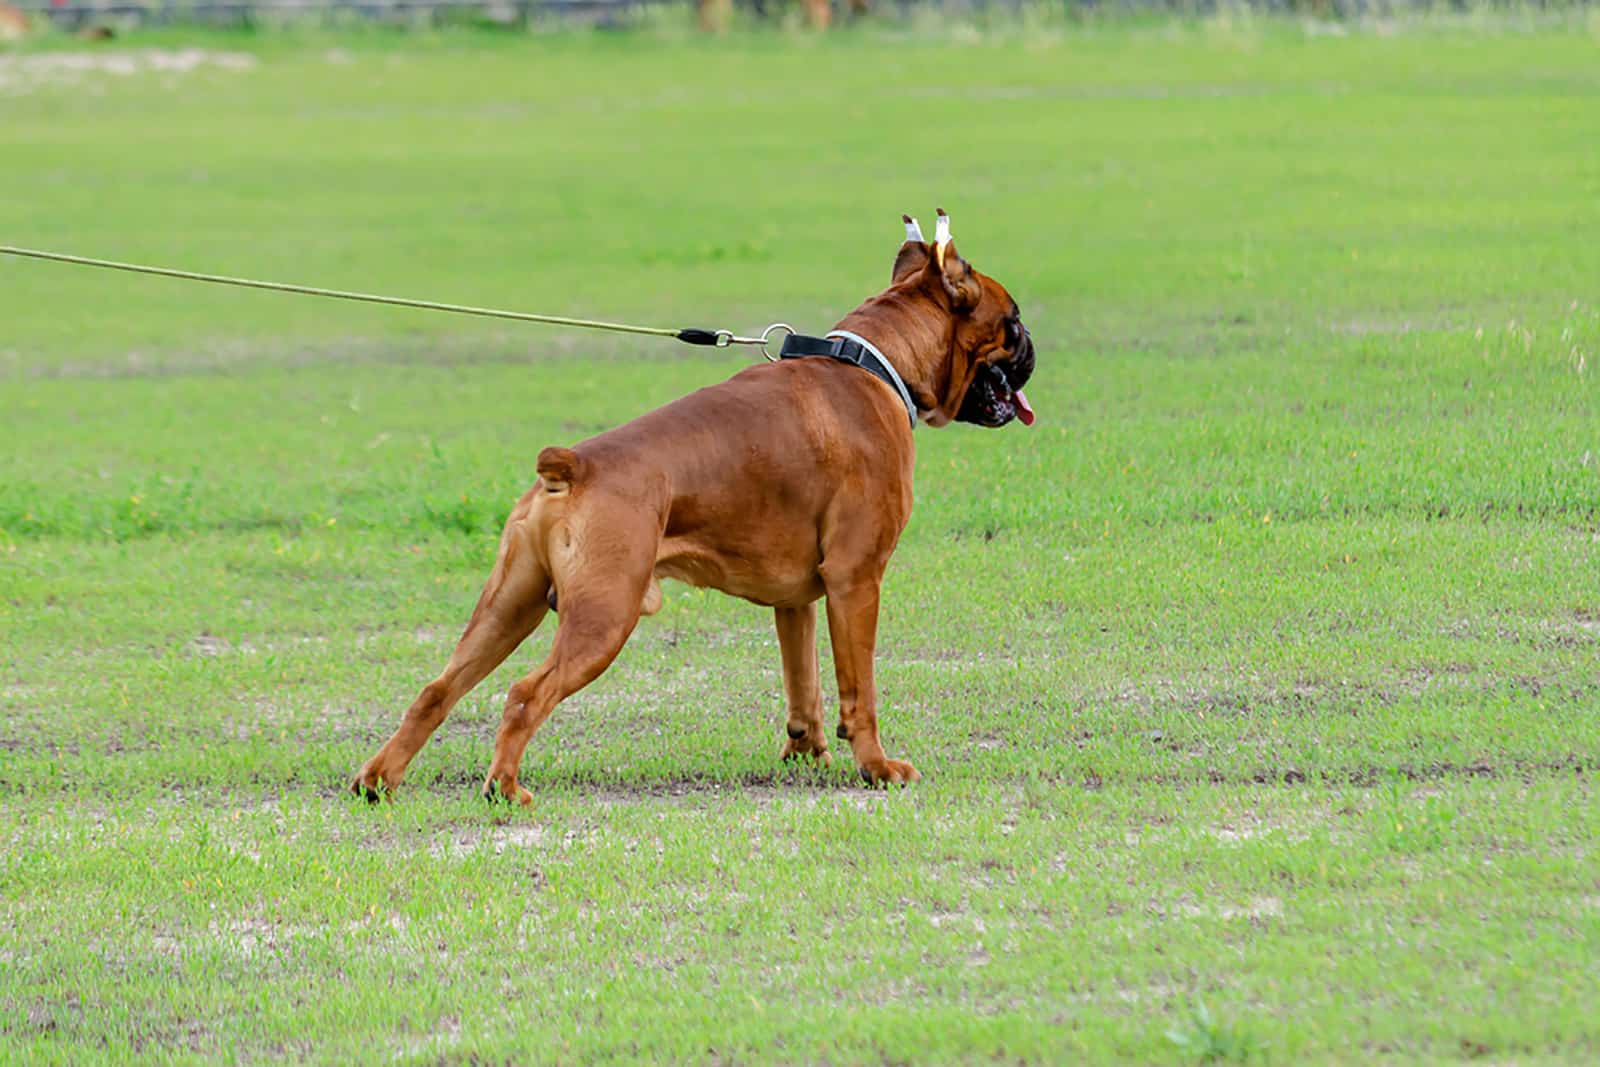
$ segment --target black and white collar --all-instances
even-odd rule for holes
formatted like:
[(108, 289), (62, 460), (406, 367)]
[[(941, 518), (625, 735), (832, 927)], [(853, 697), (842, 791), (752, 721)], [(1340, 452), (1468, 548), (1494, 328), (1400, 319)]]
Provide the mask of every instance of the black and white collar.
[(912, 426), (916, 424), (917, 410), (907, 387), (892, 364), (875, 345), (863, 337), (850, 331), (834, 330), (822, 338), (790, 333), (783, 341), (779, 358), (785, 359), (815, 356), (824, 356), (860, 367), (889, 384), (896, 392), (905, 406)]

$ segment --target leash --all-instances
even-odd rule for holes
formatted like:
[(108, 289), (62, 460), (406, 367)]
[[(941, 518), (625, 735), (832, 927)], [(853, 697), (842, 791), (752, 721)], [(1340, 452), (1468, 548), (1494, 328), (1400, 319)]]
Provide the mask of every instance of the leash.
[[(918, 411), (904, 382), (882, 352), (864, 338), (846, 331), (835, 331), (823, 339), (801, 335), (787, 323), (772, 323), (758, 336), (741, 336), (725, 329), (657, 327), (463, 305), (179, 270), (5, 245), (0, 245), (0, 254), (207, 283), (551, 325), (630, 334), (669, 337), (688, 344), (723, 348), (735, 345), (757, 346), (768, 361), (821, 355), (862, 368), (892, 386), (905, 407), (914, 428)], [(775, 355), (767, 348), (776, 333), (784, 337), (779, 353)]]
[(724, 329), (655, 327), (471, 306), (218, 275), (99, 259), (0, 244), (0, 254), (216, 284), (421, 309), (603, 331), (667, 337), (689, 344), (722, 348), (734, 345), (758, 346), (769, 361), (778, 360), (767, 348), (773, 334), (796, 335), (794, 328), (784, 323), (772, 323), (758, 336), (741, 336)]

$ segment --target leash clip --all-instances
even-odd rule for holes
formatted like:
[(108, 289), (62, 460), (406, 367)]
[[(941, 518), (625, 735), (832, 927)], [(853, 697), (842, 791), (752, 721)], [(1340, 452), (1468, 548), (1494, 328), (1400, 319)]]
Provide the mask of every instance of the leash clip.
[(759, 341), (762, 354), (770, 362), (779, 362), (779, 356), (774, 355), (768, 348), (774, 331), (782, 331), (785, 338), (795, 335), (797, 331), (788, 324), (779, 322), (770, 325), (761, 333)]
[(796, 332), (793, 327), (783, 323), (774, 323), (766, 328), (760, 335), (748, 337), (739, 335), (730, 330), (720, 329), (714, 331), (697, 329), (680, 331), (676, 336), (687, 343), (724, 348), (735, 346), (758, 346), (768, 361), (776, 362), (779, 357), (770, 352), (768, 348), (775, 331), (781, 331), (786, 335), (792, 335)]

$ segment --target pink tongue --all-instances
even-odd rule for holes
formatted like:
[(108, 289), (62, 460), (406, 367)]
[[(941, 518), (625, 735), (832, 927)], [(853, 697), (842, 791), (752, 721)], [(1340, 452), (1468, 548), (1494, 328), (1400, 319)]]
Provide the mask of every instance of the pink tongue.
[(1014, 395), (1015, 403), (1018, 410), (1018, 416), (1025, 426), (1032, 426), (1035, 420), (1035, 414), (1021, 390), (1015, 390)]

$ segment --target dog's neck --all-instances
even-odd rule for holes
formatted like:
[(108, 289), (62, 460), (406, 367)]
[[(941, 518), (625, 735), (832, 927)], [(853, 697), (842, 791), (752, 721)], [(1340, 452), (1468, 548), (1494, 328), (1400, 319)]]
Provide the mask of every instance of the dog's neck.
[(920, 294), (906, 294), (896, 287), (870, 299), (844, 317), (833, 329), (854, 333), (870, 341), (892, 365), (905, 384), (920, 417), (938, 416), (942, 401), (949, 395), (951, 371), (949, 352), (952, 341), (945, 315), (929, 315)]

